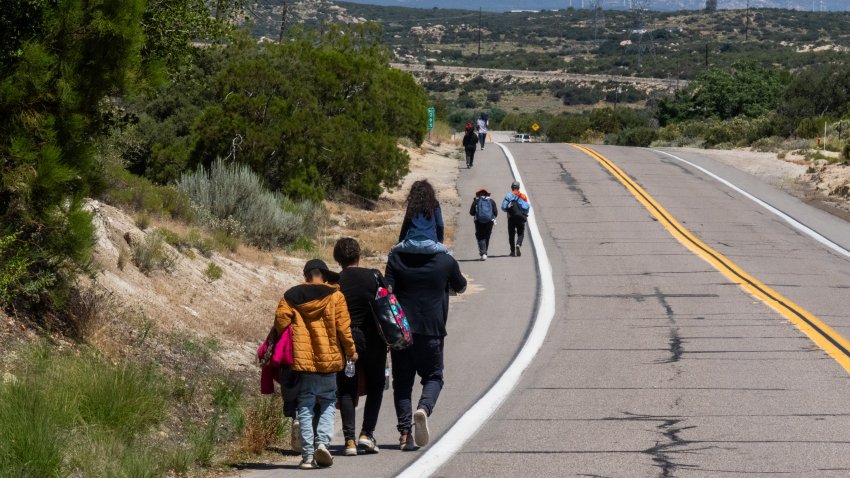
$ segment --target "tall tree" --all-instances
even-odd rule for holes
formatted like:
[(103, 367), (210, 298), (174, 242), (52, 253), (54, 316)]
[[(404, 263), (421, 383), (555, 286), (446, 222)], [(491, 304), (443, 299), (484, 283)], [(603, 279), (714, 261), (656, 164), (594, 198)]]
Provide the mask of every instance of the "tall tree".
[(423, 140), (426, 129), (427, 97), (410, 75), (388, 67), (389, 53), (379, 45), (380, 29), (374, 23), (342, 29), (333, 27), (319, 38), (306, 34), (290, 42), (264, 45), (246, 44), (242, 53), (226, 64), (215, 80), (216, 100), (198, 117), (193, 129), (194, 144), (191, 158), (194, 164), (208, 165), (217, 157), (232, 156), (232, 141), (238, 134), (241, 140), (235, 159), (250, 166), (263, 177), (270, 188), (303, 198), (318, 199), (342, 187), (368, 197), (376, 197), (387, 187), (396, 186), (407, 171), (409, 158), (397, 146), (398, 137), (406, 137), (418, 144)]
[(706, 0), (705, 5), (705, 11), (708, 12), (714, 12), (717, 10), (718, 2), (717, 0)]
[(4, 307), (45, 304), (61, 298), (68, 279), (88, 263), (93, 242), (93, 230), (90, 214), (83, 209), (83, 198), (101, 185), (92, 139), (100, 131), (102, 115), (99, 106), (105, 96), (120, 93), (138, 67), (143, 37), (141, 23), (145, 0), (12, 0), (16, 5), (0, 17), (0, 32), (14, 32), (0, 41), (0, 208), (0, 301)]

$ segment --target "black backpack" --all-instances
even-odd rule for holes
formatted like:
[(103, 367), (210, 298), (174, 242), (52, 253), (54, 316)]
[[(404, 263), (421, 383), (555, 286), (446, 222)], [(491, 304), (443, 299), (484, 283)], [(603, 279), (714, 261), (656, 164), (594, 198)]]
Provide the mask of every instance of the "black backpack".
[(527, 220), (528, 215), (526, 211), (519, 205), (517, 200), (512, 200), (509, 204), (507, 210), (509, 217), (520, 220), (524, 222)]

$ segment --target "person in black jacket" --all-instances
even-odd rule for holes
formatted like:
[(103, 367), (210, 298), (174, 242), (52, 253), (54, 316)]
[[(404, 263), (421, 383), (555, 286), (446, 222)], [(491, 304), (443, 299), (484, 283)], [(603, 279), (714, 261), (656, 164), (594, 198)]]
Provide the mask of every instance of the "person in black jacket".
[(479, 139), (477, 135), (474, 131), (472, 125), (468, 122), (466, 126), (465, 133), (462, 142), (465, 152), (467, 169), (472, 168), (474, 157)]
[(489, 246), (489, 242), (494, 224), (498, 213), (498, 209), (494, 200), (490, 197), (490, 193), (486, 189), (482, 188), (477, 192), (470, 208), (470, 215), (474, 217), (475, 234), (478, 245), (479, 253), (481, 260), (486, 260)]
[[(415, 450), (417, 446), (425, 446), (430, 440), (428, 418), (432, 413), (443, 385), (443, 353), (449, 304), (449, 290), (460, 293), (465, 290), (467, 283), (456, 260), (448, 254), (415, 254), (395, 252), (390, 254), (386, 268), (386, 279), (402, 306), (411, 328), (413, 343), (408, 349), (391, 351), (394, 401), (397, 417), (397, 428), (400, 434), (400, 449), (404, 451)], [(412, 410), (412, 388), (417, 374), (421, 377), (422, 391), (415, 414)]]
[[(380, 411), (384, 390), (387, 347), (379, 333), (370, 304), (376, 296), (379, 283), (383, 283), (383, 278), (378, 270), (359, 267), (360, 255), (360, 245), (354, 238), (341, 238), (336, 243), (333, 252), (334, 259), (342, 268), (339, 279), (340, 290), (345, 297), (351, 321), (351, 331), (359, 358), (356, 364), (354, 377), (346, 377), (343, 371), (338, 374), (339, 405), (345, 442), (345, 455), (356, 456), (358, 448), (366, 453), (378, 453), (379, 449), (373, 435)], [(359, 396), (358, 384), (365, 381), (366, 396), (361, 431), (358, 439), (355, 443), (355, 409)]]

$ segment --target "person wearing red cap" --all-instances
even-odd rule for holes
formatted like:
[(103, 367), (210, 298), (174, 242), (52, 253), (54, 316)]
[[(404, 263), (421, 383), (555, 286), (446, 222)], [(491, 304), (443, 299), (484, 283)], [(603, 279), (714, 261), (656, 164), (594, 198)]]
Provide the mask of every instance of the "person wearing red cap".
[(490, 193), (486, 189), (482, 188), (477, 192), (470, 208), (470, 215), (474, 217), (475, 234), (478, 245), (479, 253), (481, 260), (486, 260), (489, 246), (489, 241), (496, 218), (498, 214), (498, 210), (495, 201), (490, 197)]
[(466, 156), (466, 163), (468, 169), (472, 167), (477, 145), (479, 140), (470, 122), (467, 122), (464, 136), (462, 142)]

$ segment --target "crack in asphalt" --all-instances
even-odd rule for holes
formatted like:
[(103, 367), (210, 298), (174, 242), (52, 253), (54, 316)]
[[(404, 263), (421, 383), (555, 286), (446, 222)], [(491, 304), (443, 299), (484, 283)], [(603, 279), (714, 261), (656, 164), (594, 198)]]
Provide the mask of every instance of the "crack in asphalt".
[(575, 178), (570, 174), (566, 168), (565, 164), (562, 162), (558, 163), (562, 171), (561, 178), (566, 183), (569, 190), (579, 195), (583, 206), (587, 206), (592, 205), (590, 201), (587, 197), (582, 189), (578, 186)]
[[(647, 298), (659, 298), (659, 293), (656, 287), (656, 292), (651, 294), (630, 293), (628, 294), (571, 294), (567, 297), (599, 298), (628, 298), (633, 299), (639, 302), (643, 302)], [(661, 294), (662, 298), (665, 302), (667, 297), (676, 298), (718, 298), (719, 294)]]
[(672, 455), (692, 453), (704, 450), (716, 448), (716, 446), (704, 446), (695, 448), (691, 446), (703, 442), (687, 440), (680, 435), (685, 431), (696, 428), (696, 426), (685, 426), (681, 425), (686, 419), (678, 416), (669, 417), (634, 414), (626, 412), (624, 417), (611, 417), (604, 420), (613, 421), (637, 421), (660, 422), (656, 427), (656, 431), (664, 437), (665, 441), (657, 441), (655, 445), (639, 452), (650, 456), (655, 466), (659, 468), (659, 478), (674, 478), (676, 470), (683, 468), (690, 469), (698, 469), (698, 466), (684, 464), (675, 462)]

